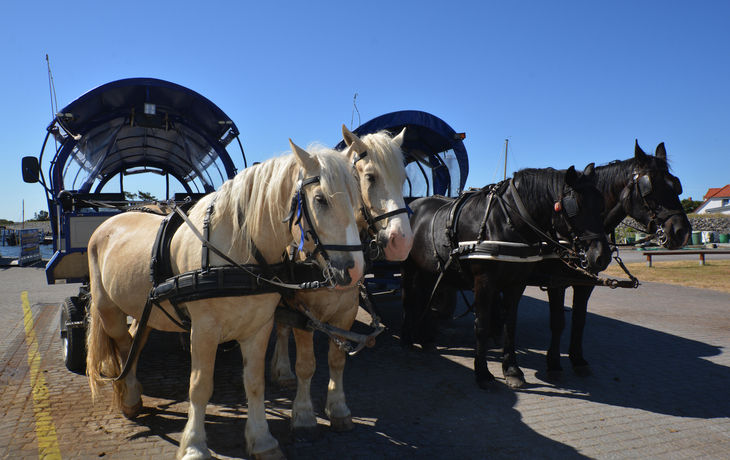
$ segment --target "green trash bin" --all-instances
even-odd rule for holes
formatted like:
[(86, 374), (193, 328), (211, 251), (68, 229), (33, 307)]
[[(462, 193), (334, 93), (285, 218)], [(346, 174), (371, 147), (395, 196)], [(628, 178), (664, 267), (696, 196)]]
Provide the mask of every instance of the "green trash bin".
[(702, 237), (701, 232), (699, 232), (693, 231), (691, 235), (691, 240), (692, 245), (701, 245), (702, 241)]
[(719, 243), (729, 243), (730, 241), (730, 234), (720, 234), (719, 237)]

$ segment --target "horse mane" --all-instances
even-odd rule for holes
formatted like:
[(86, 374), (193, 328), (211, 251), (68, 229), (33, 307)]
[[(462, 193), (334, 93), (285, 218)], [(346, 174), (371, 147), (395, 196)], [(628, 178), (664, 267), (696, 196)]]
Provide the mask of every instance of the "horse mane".
[[(209, 195), (191, 210), (191, 219), (201, 223), (210, 202), (215, 198), (215, 211), (211, 219), (211, 225), (213, 229), (224, 220), (230, 221), (233, 228), (231, 244), (231, 251), (251, 251), (253, 242), (258, 241), (264, 235), (280, 232), (289, 225), (284, 222), (290, 210), (291, 199), (295, 192), (295, 183), (299, 178), (300, 166), (292, 152), (270, 159), (246, 169), (227, 181), (215, 192)], [(359, 200), (359, 189), (351, 167), (343, 154), (328, 148), (313, 144), (306, 149), (320, 164), (320, 183), (323, 193), (329, 197), (331, 206), (346, 207), (355, 207)]]
[(526, 207), (530, 212), (545, 208), (545, 206), (551, 208), (562, 192), (564, 187), (564, 171), (557, 170), (552, 168), (536, 169), (538, 168), (525, 168), (515, 173), (514, 176), (515, 181), (519, 181), (519, 185), (518, 189), (524, 193), (520, 194)]
[[(605, 196), (620, 193), (626, 183), (626, 178), (631, 176), (635, 173), (637, 160), (633, 157), (626, 160), (615, 160), (595, 168), (596, 174), (596, 185), (600, 192)], [(646, 156), (647, 160), (645, 165), (641, 165), (640, 170), (656, 170), (670, 172), (669, 162), (662, 158), (647, 154)], [(617, 189), (612, 191), (612, 186)]]
[(372, 156), (374, 164), (380, 166), (380, 172), (387, 183), (398, 184), (404, 184), (406, 177), (406, 172), (401, 149), (392, 141), (393, 137), (386, 129), (375, 133), (365, 135), (361, 139), (366, 145), (368, 149), (368, 156)]

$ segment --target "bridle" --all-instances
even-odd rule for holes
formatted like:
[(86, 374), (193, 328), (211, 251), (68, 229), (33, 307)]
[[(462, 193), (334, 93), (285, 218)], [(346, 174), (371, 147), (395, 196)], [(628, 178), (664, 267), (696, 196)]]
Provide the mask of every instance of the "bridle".
[[(659, 242), (663, 245), (667, 242), (668, 238), (662, 226), (670, 216), (684, 213), (683, 209), (673, 210), (659, 211), (648, 202), (646, 198), (653, 190), (649, 173), (654, 172), (665, 172), (658, 169), (641, 170), (635, 169), (633, 176), (626, 185), (626, 200), (630, 199), (631, 189), (635, 187), (638, 194), (641, 198), (644, 207), (649, 213), (651, 222), (655, 224), (656, 228), (655, 235)], [(682, 192), (681, 183), (675, 177), (676, 181), (672, 181), (672, 187), (679, 197)]]
[[(367, 237), (363, 239), (362, 248), (363, 252), (373, 261), (381, 261), (386, 260), (383, 245), (378, 239), (373, 237), (381, 230), (377, 228), (376, 223), (394, 216), (405, 213), (409, 215), (413, 213), (408, 206), (391, 211), (375, 216), (373, 216), (365, 203), (361, 192), (360, 196), (361, 204), (360, 212), (362, 213), (367, 225), (366, 229)], [(365, 158), (368, 154), (367, 150), (353, 157), (351, 165), (355, 173), (358, 178), (356, 167), (357, 162)]]
[(588, 266), (587, 252), (588, 248), (586, 242), (597, 238), (601, 235), (584, 230), (580, 236), (571, 223), (571, 219), (581, 213), (576, 199), (573, 195), (573, 190), (581, 188), (592, 187), (592, 183), (587, 182), (582, 184), (577, 183), (572, 186), (565, 186), (554, 205), (554, 209), (557, 214), (553, 217), (552, 227), (555, 232), (557, 217), (562, 214), (566, 226), (570, 235), (574, 250), (577, 254), (583, 268), (586, 269)]
[[(337, 286), (334, 280), (335, 273), (331, 263), (331, 259), (327, 251), (356, 252), (362, 251), (362, 245), (326, 245), (321, 242), (312, 221), (307, 203), (306, 197), (305, 186), (321, 182), (320, 176), (315, 176), (305, 179), (301, 179), (301, 170), (300, 173), (300, 178), (297, 183), (297, 188), (292, 199), (289, 213), (283, 222), (288, 222), (291, 232), (293, 224), (299, 227), (301, 236), (298, 250), (303, 251), (304, 240), (308, 241), (311, 234), (315, 246), (315, 250), (312, 255), (321, 254), (325, 262), (326, 266), (323, 271), (323, 275), (326, 283), (333, 287)], [(302, 217), (308, 227), (305, 232), (302, 222)]]

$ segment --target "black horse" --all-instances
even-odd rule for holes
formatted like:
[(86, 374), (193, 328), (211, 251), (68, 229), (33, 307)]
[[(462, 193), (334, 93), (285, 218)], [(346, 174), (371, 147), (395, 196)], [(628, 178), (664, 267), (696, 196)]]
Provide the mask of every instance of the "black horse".
[[(636, 142), (634, 159), (614, 162), (595, 168), (597, 187), (605, 199), (606, 207), (601, 216), (605, 232), (611, 234), (627, 215), (645, 227), (647, 232), (655, 235), (665, 248), (674, 249), (685, 246), (691, 234), (691, 226), (678, 196), (682, 193), (680, 180), (669, 172), (664, 143), (658, 145), (655, 156), (647, 155)], [(535, 269), (529, 283), (547, 287), (550, 309), (551, 343), (547, 353), (548, 379), (561, 382), (565, 377), (560, 362), (560, 339), (565, 326), (564, 308), (566, 284), (551, 287), (545, 280), (559, 277), (572, 278), (574, 282), (592, 282), (589, 278), (571, 269), (559, 260), (542, 260)], [(572, 326), (569, 350), (569, 356), (574, 372), (581, 377), (594, 375), (583, 356), (582, 341), (587, 312), (587, 303), (595, 286), (574, 284)]]
[(485, 390), (495, 389), (494, 377), (487, 368), (486, 357), (491, 305), (494, 292), (501, 291), (504, 295), (505, 329), (506, 335), (502, 367), (506, 382), (513, 387), (525, 386), (524, 375), (517, 365), (515, 353), (515, 337), (517, 305), (527, 284), (528, 277), (545, 250), (550, 252), (560, 236), (570, 238), (575, 249), (560, 247), (563, 253), (579, 253), (584, 265), (593, 272), (604, 270), (610, 261), (610, 250), (600, 215), (604, 208), (604, 201), (593, 181), (595, 175), (593, 165), (589, 165), (581, 175), (572, 168), (561, 171), (551, 169), (528, 169), (520, 171), (510, 180), (475, 191), (466, 192), (456, 199), (435, 196), (416, 200), (410, 205), (414, 212), (411, 223), (414, 234), (414, 243), (408, 259), (401, 264), (402, 284), (402, 302), (404, 313), (401, 343), (404, 348), (412, 348), (416, 342), (426, 349), (435, 347), (436, 327), (428, 301), (435, 285), (449, 285), (457, 288), (474, 290), (476, 354), (474, 367), (478, 384)]

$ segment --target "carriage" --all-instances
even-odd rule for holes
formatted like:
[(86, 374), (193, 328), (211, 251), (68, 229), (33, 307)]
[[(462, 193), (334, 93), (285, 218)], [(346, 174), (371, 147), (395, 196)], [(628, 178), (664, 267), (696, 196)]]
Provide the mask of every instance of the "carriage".
[[(65, 299), (61, 314), (61, 332), (65, 364), (70, 370), (81, 371), (85, 364), (85, 322), (89, 275), (87, 248), (90, 237), (100, 224), (123, 211), (161, 201), (173, 200), (178, 204), (197, 200), (236, 175), (237, 169), (226, 148), (236, 140), (245, 166), (246, 161), (237, 126), (217, 105), (195, 91), (168, 81), (150, 78), (131, 78), (111, 82), (88, 91), (59, 111), (49, 125), (39, 157), (25, 157), (22, 162), (24, 181), (31, 183), (39, 182), (46, 191), (53, 238), (53, 255), (45, 269), (48, 284), (65, 283), (83, 283), (78, 296)], [(140, 194), (124, 193), (127, 189), (140, 190)], [(40, 168), (47, 163), (46, 173)]]

